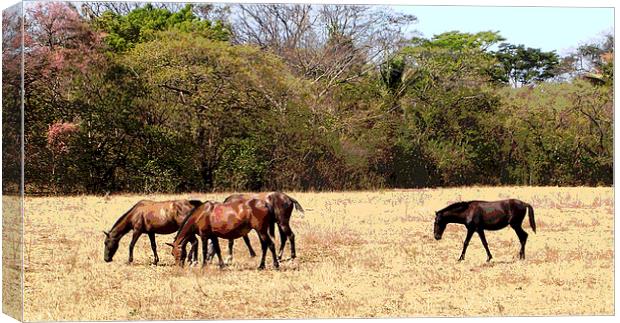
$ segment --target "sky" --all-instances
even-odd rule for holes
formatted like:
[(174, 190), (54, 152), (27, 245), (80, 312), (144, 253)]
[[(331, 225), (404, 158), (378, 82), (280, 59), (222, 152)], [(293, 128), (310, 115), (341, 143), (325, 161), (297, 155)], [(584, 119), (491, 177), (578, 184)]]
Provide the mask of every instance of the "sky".
[(504, 7), (460, 6), (394, 6), (395, 10), (415, 15), (419, 21), (412, 27), (427, 38), (443, 32), (455, 30), (473, 33), (490, 30), (499, 32), (510, 44), (522, 44), (528, 47), (540, 48), (545, 51), (555, 50), (559, 54), (566, 54), (571, 50), (588, 41), (601, 39), (603, 32), (614, 32), (614, 8), (578, 8), (556, 7)]
[[(343, 0), (347, 3), (389, 5), (396, 10), (412, 14), (418, 17), (418, 23), (412, 26), (412, 30), (416, 30), (426, 37), (431, 37), (435, 34), (455, 30), (474, 33), (481, 31), (498, 31), (510, 43), (523, 45), (549, 51), (554, 50), (561, 55), (566, 55), (582, 43), (602, 38), (602, 32), (614, 32), (614, 10), (608, 1), (594, 0), (584, 1), (548, 0), (544, 2), (555, 7), (506, 7), (490, 6), (498, 1), (468, 0), (464, 2), (477, 6), (459, 6), (453, 5), (463, 2), (440, 0), (434, 1), (443, 4), (453, 4), (449, 6), (426, 6), (418, 4), (427, 4), (432, 1), (426, 0)], [(287, 2), (333, 3), (338, 1), (332, 0), (224, 0), (223, 2)], [(540, 5), (535, 0), (505, 1), (501, 4), (512, 5)], [(11, 3), (17, 2), (17, 0), (2, 1), (2, 8), (6, 8)], [(573, 6), (592, 6), (600, 4), (601, 8), (579, 8)], [(178, 2), (199, 2), (195, 0), (167, 0)], [(216, 2), (222, 2), (221, 0), (210, 0)], [(398, 4), (415, 4), (404, 6)]]

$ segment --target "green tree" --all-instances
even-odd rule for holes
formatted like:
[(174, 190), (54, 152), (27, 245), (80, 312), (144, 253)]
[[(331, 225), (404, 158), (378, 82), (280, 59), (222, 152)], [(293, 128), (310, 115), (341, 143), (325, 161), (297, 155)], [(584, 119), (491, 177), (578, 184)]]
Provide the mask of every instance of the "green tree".
[(613, 176), (613, 114), (611, 89), (604, 87), (598, 87), (581, 80), (576, 80), (571, 83), (555, 84), (544, 84), (533, 88), (505, 89), (502, 109), (499, 113), (505, 116), (505, 125), (509, 134), (504, 146), (510, 148), (511, 159), (506, 168), (512, 182), (528, 185), (586, 185), (611, 184)]
[[(202, 188), (212, 189), (230, 183), (215, 176), (231, 173), (222, 168), (224, 163), (247, 163), (248, 157), (259, 164), (268, 162), (274, 158), (267, 152), (274, 151), (277, 142), (274, 137), (290, 116), (295, 116), (298, 109), (304, 109), (298, 96), (302, 92), (298, 81), (290, 74), (286, 73), (287, 68), (274, 56), (249, 46), (232, 46), (225, 42), (215, 41), (193, 34), (170, 32), (157, 40), (137, 45), (124, 59), (125, 64), (146, 89), (146, 100), (141, 108), (149, 113), (165, 115), (157, 122), (157, 126), (175, 129), (181, 137), (190, 138), (192, 145), (186, 147), (191, 153), (195, 162), (191, 167), (198, 170)], [(247, 169), (248, 173), (242, 176), (248, 178), (264, 173), (256, 169)], [(261, 187), (263, 179), (253, 179), (248, 185)], [(237, 158), (231, 155), (230, 150), (242, 152), (246, 156)]]
[[(479, 34), (472, 34), (451, 32), (435, 36), (431, 39), (416, 39), (412, 46), (405, 48), (401, 53), (404, 63), (404, 68), (402, 73), (400, 95), (395, 102), (402, 107), (403, 117), (399, 132), (399, 149), (404, 155), (395, 158), (406, 164), (406, 158), (414, 158), (408, 163), (417, 167), (420, 177), (429, 176), (425, 179), (417, 178), (416, 183), (435, 183), (446, 185), (472, 182), (493, 183), (500, 180), (500, 157), (499, 140), (493, 139), (502, 135), (502, 130), (493, 116), (499, 105), (499, 99), (490, 83), (489, 71), (495, 63), (493, 56), (488, 52), (488, 48), (502, 39), (498, 34), (486, 32)], [(402, 174), (395, 177), (412, 178), (413, 174), (405, 175), (399, 166), (393, 171)], [(439, 182), (431, 177), (439, 177)]]
[(556, 69), (559, 63), (559, 56), (553, 51), (545, 52), (540, 49), (531, 48), (527, 48), (523, 45), (516, 45), (505, 43), (499, 44), (499, 50), (495, 52), (495, 56), (499, 63), (495, 76), (496, 80), (518, 87), (530, 84), (534, 82), (541, 82), (553, 78), (558, 73)]
[(134, 9), (125, 15), (119, 14), (109, 10), (105, 12), (99, 17), (95, 19), (94, 23), (98, 28), (106, 33), (105, 41), (115, 52), (121, 52), (133, 48), (136, 44), (148, 41), (153, 40), (159, 31), (175, 30), (186, 33), (189, 32), (195, 33), (207, 38), (224, 41), (229, 39), (230, 35), (229, 29), (220, 21), (212, 22), (208, 20), (200, 18), (193, 13), (193, 5), (189, 4), (177, 12), (172, 12), (165, 8), (156, 8), (149, 3), (141, 7)]

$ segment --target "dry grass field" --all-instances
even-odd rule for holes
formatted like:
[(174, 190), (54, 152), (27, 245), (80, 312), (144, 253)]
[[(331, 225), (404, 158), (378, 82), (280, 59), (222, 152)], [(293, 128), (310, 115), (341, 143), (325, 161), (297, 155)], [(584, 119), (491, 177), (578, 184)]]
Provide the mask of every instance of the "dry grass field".
[[(291, 226), (296, 232), (298, 259), (283, 261), (280, 271), (273, 270), (269, 254), (266, 271), (257, 271), (259, 258), (250, 258), (241, 240), (236, 243), (234, 263), (221, 271), (214, 263), (204, 269), (175, 267), (167, 243), (173, 236), (157, 236), (161, 264), (154, 268), (148, 237), (143, 235), (136, 246), (133, 265), (126, 264), (130, 235), (124, 238), (112, 263), (103, 262), (103, 229), (109, 229), (116, 219), (142, 197), (134, 195), (119, 195), (106, 198), (90, 196), (53, 198), (37, 197), (26, 198), (25, 241), (25, 320), (83, 320), (287, 318), (461, 316), (614, 314), (613, 260), (614, 254), (613, 188), (600, 188), (473, 187), (468, 188), (326, 193), (291, 193), (307, 211), (303, 218), (294, 210)], [(519, 241), (511, 228), (486, 234), (494, 259), (488, 264), (480, 240), (474, 235), (464, 262), (457, 262), (466, 230), (460, 225), (449, 225), (441, 241), (434, 241), (432, 231), (434, 212), (452, 202), (473, 199), (495, 200), (511, 197), (520, 198), (534, 206), (538, 233), (533, 235), (526, 218), (524, 228), (530, 235), (526, 249), (526, 261), (518, 260)], [(145, 198), (159, 200), (182, 198), (223, 199), (227, 194), (150, 195)], [(261, 250), (255, 234), (250, 233), (255, 249)], [(287, 244), (285, 259), (291, 254)]]

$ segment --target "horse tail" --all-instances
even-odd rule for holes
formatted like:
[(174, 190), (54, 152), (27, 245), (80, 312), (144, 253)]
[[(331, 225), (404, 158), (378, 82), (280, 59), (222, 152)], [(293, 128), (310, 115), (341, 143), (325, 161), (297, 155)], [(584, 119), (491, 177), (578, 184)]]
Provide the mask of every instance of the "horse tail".
[(293, 198), (289, 196), (290, 200), (293, 202), (295, 209), (301, 213), (301, 214), (302, 219), (305, 214), (305, 212), (303, 208), (299, 202)]
[(525, 203), (525, 205), (528, 211), (528, 215), (530, 226), (532, 229), (535, 234), (536, 232), (536, 227), (534, 215), (534, 211), (533, 207), (529, 204)]
[[(277, 220), (276, 215), (275, 209), (272, 204), (272, 203), (264, 203), (268, 210), (269, 215), (274, 222), (275, 224), (276, 218)], [(273, 226), (271, 226), (271, 235), (273, 235)]]

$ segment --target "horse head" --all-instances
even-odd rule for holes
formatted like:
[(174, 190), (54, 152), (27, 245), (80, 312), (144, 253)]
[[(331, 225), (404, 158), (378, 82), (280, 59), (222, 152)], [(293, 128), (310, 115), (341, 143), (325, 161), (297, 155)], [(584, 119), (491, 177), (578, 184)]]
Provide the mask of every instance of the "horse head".
[(185, 259), (187, 255), (186, 256), (185, 248), (182, 248), (180, 242), (179, 244), (176, 240), (172, 243), (167, 243), (165, 244), (171, 247), (172, 247), (171, 253), (175, 259), (175, 265), (183, 267), (184, 265)]
[(440, 240), (446, 227), (447, 223), (444, 221), (443, 216), (441, 211), (437, 212), (436, 211), (436, 215), (434, 225), (434, 236), (436, 240)]
[(104, 261), (107, 262), (111, 262), (114, 255), (118, 249), (119, 245), (119, 238), (112, 237), (109, 232), (104, 231), (104, 233), (106, 237), (104, 241)]

